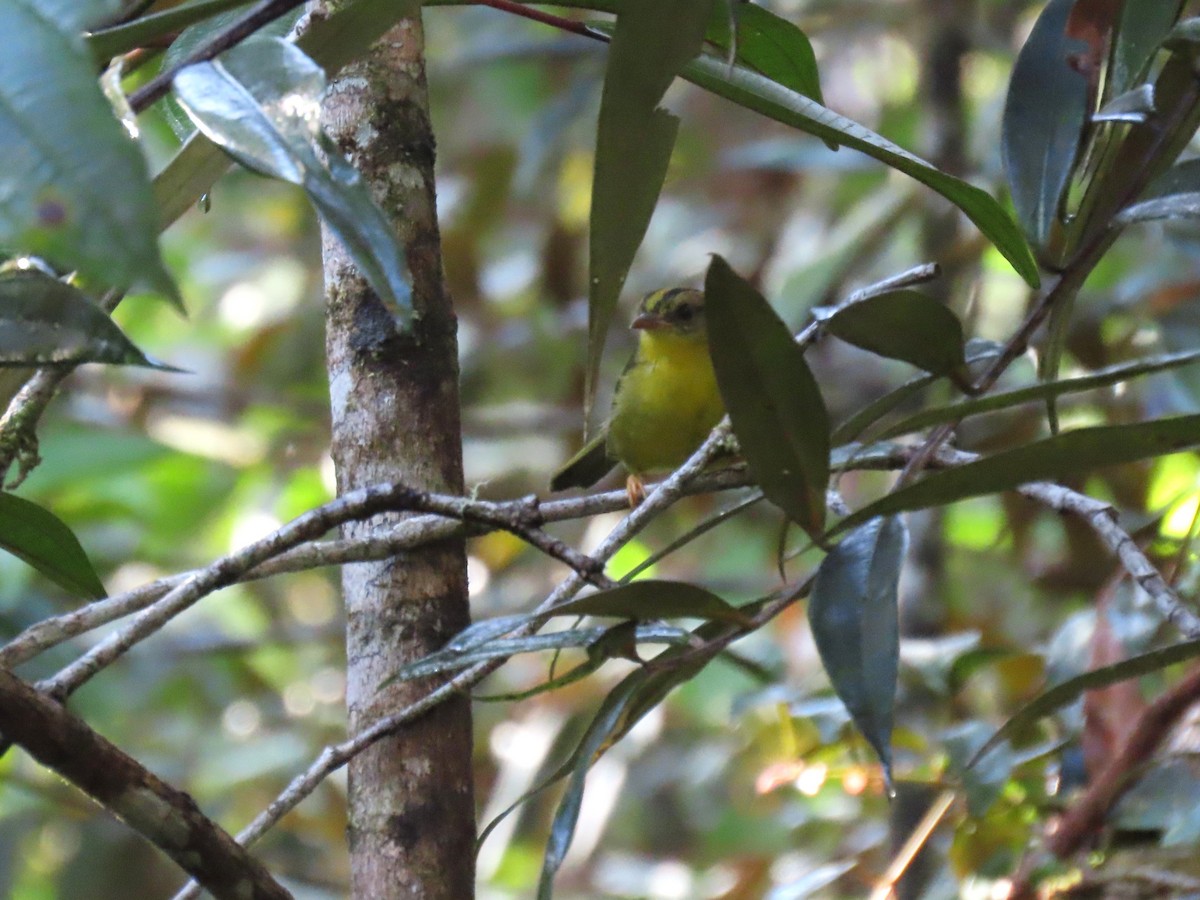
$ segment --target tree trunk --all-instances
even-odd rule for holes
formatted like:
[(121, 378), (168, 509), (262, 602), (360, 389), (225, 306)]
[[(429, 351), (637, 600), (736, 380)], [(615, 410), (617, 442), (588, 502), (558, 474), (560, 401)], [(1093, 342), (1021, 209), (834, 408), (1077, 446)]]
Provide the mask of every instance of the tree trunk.
[[(323, 241), (334, 459), (340, 493), (381, 481), (399, 481), (436, 492), (463, 492), (455, 316), (444, 284), (435, 207), (434, 148), (425, 83), (423, 34), (419, 15), (402, 21), (378, 42), (366, 59), (347, 68), (331, 86), (322, 112), (327, 131), (360, 171), (406, 246), (416, 313), (411, 333), (402, 332), (390, 307), (370, 290), (338, 241), (325, 231)], [(354, 898), (443, 898), (459, 900), (473, 896), (474, 812), (471, 772), (472, 738), (469, 701), (461, 697), (443, 704), (352, 761), (349, 768), (349, 837)], [(342, 574), (347, 614), (347, 703), (352, 734), (421, 695), (428, 687), (418, 684), (379, 685), (402, 665), (437, 648), (469, 622), (464, 546), (456, 540), (384, 561), (347, 566)], [(347, 526), (345, 536), (359, 538), (394, 524), (380, 520)]]

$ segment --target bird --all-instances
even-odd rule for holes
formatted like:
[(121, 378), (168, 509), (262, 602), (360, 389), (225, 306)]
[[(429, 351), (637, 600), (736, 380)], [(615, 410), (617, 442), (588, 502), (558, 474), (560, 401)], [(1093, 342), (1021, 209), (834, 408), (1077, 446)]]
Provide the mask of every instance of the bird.
[(630, 326), (639, 332), (637, 348), (615, 387), (611, 413), (604, 428), (553, 475), (551, 490), (593, 486), (619, 463), (628, 473), (626, 485), (631, 507), (639, 504), (645, 497), (644, 475), (674, 469), (694, 452), (726, 413), (709, 353), (703, 291), (687, 288), (668, 288), (645, 295)]

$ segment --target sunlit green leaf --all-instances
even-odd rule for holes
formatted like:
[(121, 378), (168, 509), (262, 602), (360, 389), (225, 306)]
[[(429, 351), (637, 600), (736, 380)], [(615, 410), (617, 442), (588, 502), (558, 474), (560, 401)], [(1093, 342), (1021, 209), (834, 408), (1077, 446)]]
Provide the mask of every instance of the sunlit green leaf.
[[(816, 57), (809, 39), (799, 27), (765, 8), (751, 3), (738, 3), (734, 7), (737, 22), (736, 57), (738, 62), (797, 92), (823, 103)], [(732, 47), (728, 17), (716, 16), (707, 35), (709, 41), (726, 52)]]

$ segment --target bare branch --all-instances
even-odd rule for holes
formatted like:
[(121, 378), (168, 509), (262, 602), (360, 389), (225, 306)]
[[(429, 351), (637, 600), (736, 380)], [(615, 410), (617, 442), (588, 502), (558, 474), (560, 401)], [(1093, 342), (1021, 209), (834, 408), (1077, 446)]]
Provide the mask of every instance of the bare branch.
[(65, 778), (164, 852), (216, 897), (231, 900), (283, 900), (292, 896), (273, 880), (269, 872), (229, 835), (201, 813), (190, 796), (170, 786), (54, 701), (6, 670), (0, 668), (0, 730), (42, 764)]

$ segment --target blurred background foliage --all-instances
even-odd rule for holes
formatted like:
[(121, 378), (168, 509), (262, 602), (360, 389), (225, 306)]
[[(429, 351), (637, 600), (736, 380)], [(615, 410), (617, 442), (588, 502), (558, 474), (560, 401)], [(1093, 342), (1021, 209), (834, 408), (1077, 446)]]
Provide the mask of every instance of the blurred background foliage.
[[(866, 896), (893, 856), (897, 820), (911, 822), (997, 724), (1040, 689), (1096, 662), (1096, 616), (1128, 653), (1153, 645), (1157, 626), (1086, 528), (1005, 495), (913, 517), (914, 543), (901, 587), (904, 632), (896, 746), (900, 799), (887, 803), (873, 758), (828, 687), (801, 611), (793, 609), (738, 648), (775, 677), (764, 683), (720, 659), (669, 698), (593, 768), (571, 856), (557, 881), (560, 898), (792, 898)], [(115, 316), (137, 345), (191, 374), (86, 366), (73, 377), (40, 432), (43, 460), (22, 493), (51, 507), (76, 531), (112, 592), (207, 562), (332, 496), (318, 237), (314, 218), (300, 191), (235, 170), (162, 239), (189, 310), (186, 320), (155, 299), (130, 297)], [(579, 441), (586, 328), (586, 224), (604, 47), (481, 7), (426, 10), (445, 268), (459, 317), (467, 481), (483, 497), (507, 498), (537, 491)], [(932, 258), (946, 271), (936, 288), (979, 337), (1003, 339), (1023, 316), (1029, 289), (950, 205), (909, 179), (676, 81), (666, 101), (684, 120), (665, 190), (626, 288), (627, 312), (640, 294), (666, 284), (698, 285), (711, 253), (720, 253), (758, 285), (791, 325), (857, 287)], [(71, 704), (94, 727), (193, 796), (209, 815), (236, 832), (343, 728), (342, 616), (334, 570), (244, 584), (207, 599), (86, 687)], [(827, 105), (996, 193), (1001, 189), (999, 121), (1010, 64), (1042, 4), (997, 0), (776, 0), (763, 4), (800, 25), (815, 43)], [(0, 759), (0, 894), (24, 900), (164, 896), (181, 881), (172, 865), (19, 752)], [(1015, 748), (967, 784), (970, 808), (956, 806), (934, 838), (911, 897), (987, 897), (1083, 771), (1078, 704), (1015, 739)], [(1131, 229), (1086, 284), (1068, 340), (1067, 374), (1199, 342), (1200, 258), (1194, 225), (1174, 223)], [(522, 702), (476, 703), (478, 799), (486, 823), (547, 772), (629, 664), (611, 660), (595, 677)], [(775, 588), (780, 516), (761, 504), (657, 564), (651, 573), (701, 583), (737, 603)], [(1158, 561), (1173, 560), (1196, 521), (1200, 467), (1194, 454), (1101, 472), (1075, 485), (1137, 517)], [(259, 845), (266, 862), (302, 898), (340, 897), (346, 889), (344, 782), (335, 776)], [(473, 615), (480, 618), (527, 610), (564, 574), (515, 539), (497, 533), (469, 544)], [(481, 898), (527, 897), (536, 879), (554, 799), (553, 790), (528, 801), (495, 830), (479, 852)], [(1200, 375), (1188, 369), (1063, 401), (1065, 424), (1121, 422), (1195, 408)], [(913, 375), (909, 368), (828, 340), (808, 353), (835, 422)], [(1200, 836), (1197, 780), (1183, 756), (1178, 768), (1125, 803), (1130, 828), (1187, 847)], [(11, 557), (0, 557), (0, 626), (8, 636), (69, 606), (63, 595)], [(962, 447), (992, 452), (1044, 433), (1044, 416), (1034, 407), (974, 420), (960, 431)], [(732, 499), (699, 498), (679, 505), (613, 562), (617, 576)], [(481, 686), (483, 695), (525, 690), (546, 677), (548, 658), (520, 656)], [(838, 483), (850, 505), (879, 493), (887, 475), (847, 473)], [(177, 145), (168, 121), (143, 116), (159, 166)], [(613, 337), (602, 384), (611, 385), (633, 342), (621, 329)], [(588, 548), (611, 521), (562, 525), (560, 534)], [(29, 678), (53, 671), (72, 657), (58, 649), (22, 669)], [(787, 564), (795, 575), (819, 561), (809, 552)], [(1115, 706), (1127, 713), (1143, 702), (1136, 687)], [(1197, 579), (1187, 553), (1180, 557), (1183, 588)], [(1006, 377), (1014, 384), (1034, 377), (1024, 361)]]

